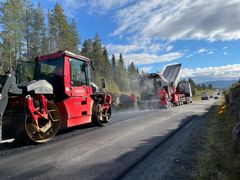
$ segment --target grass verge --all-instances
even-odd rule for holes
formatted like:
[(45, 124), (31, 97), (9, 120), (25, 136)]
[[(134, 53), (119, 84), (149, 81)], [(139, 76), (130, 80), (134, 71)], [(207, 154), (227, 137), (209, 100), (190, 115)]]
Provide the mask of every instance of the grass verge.
[(234, 121), (226, 112), (222, 110), (220, 106), (216, 106), (214, 110), (210, 113), (206, 120), (206, 131), (204, 135), (202, 149), (198, 154), (196, 166), (194, 172), (194, 179), (229, 179), (233, 180), (236, 179), (240, 179), (240, 154), (234, 151), (231, 134), (232, 129), (235, 125)]

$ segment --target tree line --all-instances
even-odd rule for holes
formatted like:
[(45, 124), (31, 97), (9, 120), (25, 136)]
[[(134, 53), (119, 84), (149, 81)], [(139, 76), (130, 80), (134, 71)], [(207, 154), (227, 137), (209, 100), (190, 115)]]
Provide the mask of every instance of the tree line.
[(68, 50), (75, 53), (80, 54), (89, 58), (95, 63), (95, 71), (93, 71), (93, 80), (96, 84), (100, 85), (100, 79), (103, 78), (107, 81), (107, 89), (113, 93), (130, 92), (134, 92), (138, 91), (137, 85), (135, 83), (139, 75), (138, 69), (133, 62), (126, 68), (125, 62), (121, 53), (117, 58), (114, 53), (110, 59), (106, 48), (102, 44), (100, 36), (96, 33), (95, 37), (90, 39), (84, 40), (82, 44), (80, 42), (80, 38), (78, 33), (75, 19), (73, 19), (69, 22), (62, 8), (59, 3), (56, 3), (53, 9), (49, 10), (45, 13), (40, 3), (35, 7), (31, 0), (7, 0), (0, 3), (0, 60), (0, 73), (4, 73), (6, 71), (11, 69), (16, 70), (18, 62), (22, 60), (33, 61), (36, 56), (52, 53), (62, 50)]
[(205, 83), (197, 84), (196, 84), (190, 77), (189, 80), (188, 80), (191, 86), (192, 92), (194, 97), (196, 95), (197, 91), (212, 90), (214, 89), (212, 85), (213, 84), (211, 84), (206, 85)]

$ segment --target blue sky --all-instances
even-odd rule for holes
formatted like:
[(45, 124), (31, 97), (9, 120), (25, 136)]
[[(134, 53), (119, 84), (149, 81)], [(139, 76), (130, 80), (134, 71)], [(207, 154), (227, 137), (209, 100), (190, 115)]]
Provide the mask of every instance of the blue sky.
[(182, 77), (192, 77), (199, 81), (203, 81), (217, 79), (239, 79), (240, 75), (240, 13), (240, 0), (211, 0), (207, 1), (203, 0), (180, 0), (176, 1), (168, 0), (46, 0), (41, 2), (44, 9), (52, 9), (54, 5), (57, 1), (61, 4), (68, 19), (75, 18), (81, 40), (94, 37), (96, 31), (100, 34), (103, 43), (109, 51), (109, 55), (122, 53), (127, 65), (132, 61), (141, 69), (148, 72), (153, 72), (160, 71), (165, 65), (175, 63), (182, 63), (183, 67)]

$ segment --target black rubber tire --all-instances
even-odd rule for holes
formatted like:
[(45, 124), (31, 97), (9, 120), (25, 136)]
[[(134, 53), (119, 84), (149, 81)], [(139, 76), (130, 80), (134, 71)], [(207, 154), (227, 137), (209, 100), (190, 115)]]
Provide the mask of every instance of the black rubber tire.
[(92, 123), (97, 126), (104, 126), (108, 124), (111, 116), (111, 107), (108, 109), (107, 116), (104, 116), (105, 112), (101, 112), (101, 106), (102, 106), (100, 102), (94, 102), (92, 109)]

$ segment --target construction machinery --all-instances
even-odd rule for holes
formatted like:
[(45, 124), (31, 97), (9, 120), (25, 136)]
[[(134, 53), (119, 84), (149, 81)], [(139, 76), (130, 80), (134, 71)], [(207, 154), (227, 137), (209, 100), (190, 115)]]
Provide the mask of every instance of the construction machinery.
[[(93, 66), (92, 61), (85, 57), (66, 51), (60, 51), (56, 53), (36, 57), (34, 64), (32, 80), (30, 74), (29, 68), (22, 68), (21, 73), (17, 73), (17, 77), (13, 71), (8, 72), (6, 75), (0, 76), (0, 87), (1, 91), (0, 98), (0, 142), (11, 142), (15, 139), (21, 142), (25, 141), (29, 142), (42, 143), (48, 142), (56, 135), (59, 130), (88, 123), (93, 123), (100, 126), (108, 125), (111, 115), (111, 109), (112, 97), (103, 90), (98, 90), (92, 86), (91, 73)], [(17, 83), (16, 79), (21, 79), (25, 74), (26, 81)], [(105, 83), (102, 79), (102, 88), (105, 88)]]
[(178, 106), (183, 104), (187, 104), (191, 102), (192, 102), (192, 93), (190, 84), (186, 81), (183, 81), (179, 82), (181, 70), (181, 64), (176, 64), (172, 65), (166, 66), (162, 74), (158, 73), (149, 73), (141, 75), (140, 80), (140, 86), (139, 84), (140, 90), (140, 100), (139, 104), (141, 108), (168, 108), (174, 106)]

